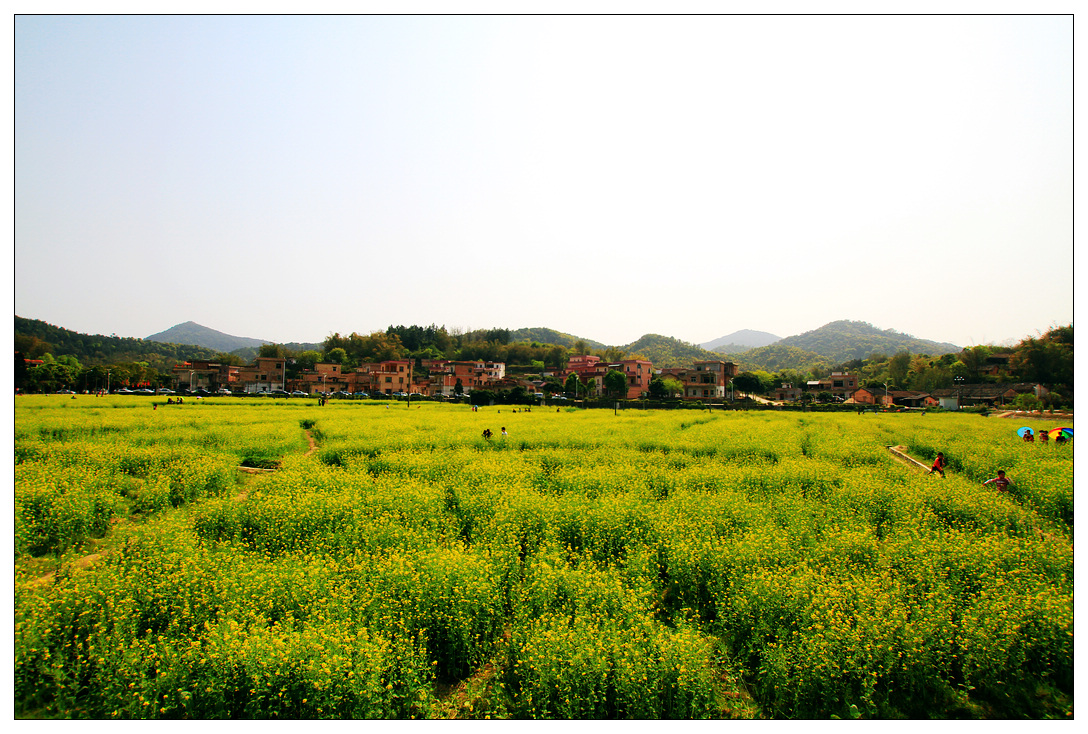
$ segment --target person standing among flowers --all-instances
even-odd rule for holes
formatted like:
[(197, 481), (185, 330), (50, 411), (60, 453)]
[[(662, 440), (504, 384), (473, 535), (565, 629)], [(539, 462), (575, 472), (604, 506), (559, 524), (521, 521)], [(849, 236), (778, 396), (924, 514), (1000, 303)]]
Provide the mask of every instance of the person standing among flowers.
[(983, 483), (983, 486), (994, 484), (999, 492), (1007, 492), (1011, 481), (1006, 476), (1004, 470), (998, 470), (997, 476)]
[(944, 469), (947, 464), (947, 462), (942, 452), (938, 452), (931, 468), (928, 474), (932, 474), (938, 472), (945, 479), (945, 473)]

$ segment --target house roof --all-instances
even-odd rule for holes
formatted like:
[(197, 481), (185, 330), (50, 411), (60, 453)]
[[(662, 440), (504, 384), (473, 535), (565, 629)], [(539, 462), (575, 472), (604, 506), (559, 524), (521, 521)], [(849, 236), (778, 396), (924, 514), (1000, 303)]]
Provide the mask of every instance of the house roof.
[(1001, 383), (997, 384), (966, 384), (950, 388), (944, 388), (932, 391), (933, 397), (952, 397), (961, 396), (967, 398), (988, 398), (997, 397), (1011, 393), (1020, 393), (1035, 392), (1036, 385), (1032, 383)]

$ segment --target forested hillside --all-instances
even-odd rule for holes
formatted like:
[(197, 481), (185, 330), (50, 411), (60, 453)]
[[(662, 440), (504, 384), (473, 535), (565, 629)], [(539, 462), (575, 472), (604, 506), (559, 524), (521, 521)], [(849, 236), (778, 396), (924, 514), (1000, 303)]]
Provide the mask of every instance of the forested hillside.
[(782, 339), (777, 345), (789, 346), (813, 352), (835, 363), (867, 358), (874, 354), (892, 355), (903, 352), (928, 355), (933, 357), (960, 351), (960, 347), (953, 344), (921, 339), (889, 329), (881, 330), (865, 322), (841, 320), (832, 322), (814, 330)]
[(196, 359), (214, 359), (220, 354), (216, 350), (192, 345), (162, 343), (127, 337), (82, 334), (49, 324), (43, 321), (15, 316), (15, 350), (28, 359), (39, 359), (45, 354), (70, 356), (87, 366), (105, 365), (129, 362), (142, 362), (159, 371), (168, 371), (175, 363)]
[(794, 370), (802, 372), (821, 372), (829, 369), (835, 364), (833, 360), (814, 352), (778, 342), (768, 346), (755, 348), (734, 354), (719, 354), (719, 358), (734, 362), (744, 371), (762, 370), (768, 372), (778, 372), (782, 370)]
[(636, 341), (621, 348), (631, 357), (639, 356), (652, 362), (655, 368), (684, 367), (691, 367), (695, 360), (724, 360), (723, 356), (700, 347), (674, 338), (653, 334), (646, 334)]

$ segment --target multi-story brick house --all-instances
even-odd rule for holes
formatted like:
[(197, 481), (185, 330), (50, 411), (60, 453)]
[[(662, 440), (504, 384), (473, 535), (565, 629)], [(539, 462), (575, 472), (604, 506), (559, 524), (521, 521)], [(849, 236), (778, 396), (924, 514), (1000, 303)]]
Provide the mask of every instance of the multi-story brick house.
[(560, 379), (564, 380), (571, 374), (577, 374), (582, 382), (588, 385), (591, 395), (601, 395), (604, 391), (604, 378), (608, 372), (613, 370), (623, 373), (627, 379), (628, 387), (624, 397), (628, 399), (638, 399), (648, 392), (653, 373), (652, 363), (646, 360), (623, 360), (616, 362), (604, 362), (596, 355), (579, 355), (570, 357), (565, 370), (559, 372)]
[(458, 382), (463, 393), (469, 393), (474, 389), (485, 389), (505, 379), (505, 363), (499, 362), (438, 360), (428, 360), (423, 363), (430, 371), (431, 375), (429, 383), (430, 394), (439, 394), (447, 396), (456, 395)]
[(371, 387), (370, 394), (383, 394), (388, 395), (399, 392), (413, 392), (412, 377), (412, 360), (388, 360), (378, 364), (376, 369), (372, 368), (369, 374), (369, 383)]
[(354, 392), (357, 380), (354, 372), (345, 372), (342, 365), (337, 363), (315, 363), (314, 369), (302, 372), (298, 379), (292, 381), (289, 387), (309, 393), (328, 393), (341, 391)]
[(240, 367), (203, 360), (192, 360), (192, 361), (174, 365), (171, 371), (175, 389), (190, 389), (194, 390), (203, 389), (213, 392), (223, 389), (233, 389), (239, 385)]
[(684, 386), (682, 398), (691, 400), (702, 399), (724, 399), (728, 386), (732, 379), (737, 373), (737, 365), (731, 362), (707, 360), (695, 361), (692, 368), (670, 371)]
[(782, 402), (790, 402), (799, 400), (802, 394), (802, 390), (793, 386), (792, 383), (781, 383), (780, 387), (775, 389), (775, 400)]
[(847, 398), (851, 396), (858, 388), (858, 376), (852, 373), (836, 372), (833, 371), (829, 378), (830, 384), (829, 389), (835, 395)]
[(259, 393), (279, 389), (285, 389), (286, 379), (286, 362), (285, 358), (257, 357), (253, 364), (238, 368), (237, 382), (246, 393)]

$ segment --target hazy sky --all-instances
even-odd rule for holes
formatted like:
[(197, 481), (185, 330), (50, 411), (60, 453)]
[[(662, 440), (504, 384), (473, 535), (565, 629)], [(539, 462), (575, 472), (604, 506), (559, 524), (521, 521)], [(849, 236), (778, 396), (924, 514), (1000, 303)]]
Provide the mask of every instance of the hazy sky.
[(699, 343), (745, 328), (789, 336), (846, 318), (958, 345), (1011, 341), (1073, 320), (1073, 21), (1071, 16), (733, 17), (16, 17), (14, 23), (15, 313), (83, 332), (143, 337), (189, 319), (226, 333), (280, 341), (319, 341), (333, 331), (366, 333), (395, 324), (479, 328), (545, 326), (617, 346), (652, 332)]

